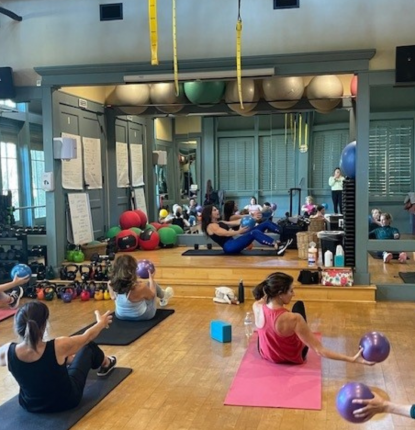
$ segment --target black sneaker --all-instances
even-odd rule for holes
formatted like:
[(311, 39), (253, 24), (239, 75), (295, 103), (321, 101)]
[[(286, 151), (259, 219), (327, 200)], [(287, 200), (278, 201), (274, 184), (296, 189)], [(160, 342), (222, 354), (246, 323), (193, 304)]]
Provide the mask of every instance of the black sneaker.
[(290, 239), (286, 242), (286, 243), (281, 245), (278, 249), (277, 251), (277, 255), (281, 255), (285, 253), (285, 251), (292, 242), (294, 240)]
[(117, 360), (115, 356), (109, 356), (108, 358), (110, 362), (109, 366), (106, 367), (102, 366), (98, 369), (97, 376), (102, 377), (109, 375), (115, 367), (116, 365)]
[(15, 309), (18, 307), (20, 300), (20, 299), (23, 295), (24, 292), (22, 288), (19, 286), (17, 290), (12, 291), (9, 296), (12, 301), (8, 305), (10, 309)]

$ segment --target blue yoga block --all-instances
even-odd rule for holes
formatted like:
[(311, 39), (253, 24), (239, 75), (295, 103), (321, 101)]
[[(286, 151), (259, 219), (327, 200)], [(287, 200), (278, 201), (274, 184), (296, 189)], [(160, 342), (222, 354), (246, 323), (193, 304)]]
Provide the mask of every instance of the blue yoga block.
[(217, 320), (212, 320), (210, 326), (210, 334), (212, 338), (213, 339), (223, 343), (231, 342), (232, 338), (232, 327), (229, 323)]

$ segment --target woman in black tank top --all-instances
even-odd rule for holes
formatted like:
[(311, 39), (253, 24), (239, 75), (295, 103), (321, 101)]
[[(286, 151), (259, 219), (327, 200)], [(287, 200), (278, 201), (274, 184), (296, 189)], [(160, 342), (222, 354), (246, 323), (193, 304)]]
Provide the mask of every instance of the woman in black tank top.
[(48, 341), (43, 340), (44, 335), (48, 324), (49, 310), (46, 305), (37, 301), (27, 303), (18, 310), (15, 319), (15, 330), (22, 340), (18, 343), (9, 343), (0, 347), (0, 366), (7, 366), (19, 385), (20, 389), (19, 396), (19, 404), (29, 412), (58, 412), (76, 407), (81, 401), (88, 373), (92, 369), (98, 369), (97, 376), (106, 376), (115, 368), (116, 360), (115, 356), (107, 357), (103, 352), (92, 340), (96, 338), (103, 328), (107, 328), (112, 321), (112, 316), (109, 311), (102, 315), (95, 310), (96, 323), (82, 334), (69, 337), (61, 337)]
[[(269, 221), (264, 222), (252, 228), (244, 227), (240, 227), (241, 219), (230, 221), (219, 221), (220, 217), (219, 210), (213, 205), (208, 205), (203, 208), (202, 215), (202, 231), (212, 239), (216, 243), (223, 248), (225, 254), (236, 254), (241, 252), (255, 240), (267, 246), (274, 247), (276, 251), (276, 255), (283, 255), (288, 244), (281, 244), (263, 232), (270, 231), (274, 233), (280, 233), (279, 226)], [(232, 227), (238, 227), (238, 230), (233, 230)], [(233, 236), (239, 236), (236, 238)]]

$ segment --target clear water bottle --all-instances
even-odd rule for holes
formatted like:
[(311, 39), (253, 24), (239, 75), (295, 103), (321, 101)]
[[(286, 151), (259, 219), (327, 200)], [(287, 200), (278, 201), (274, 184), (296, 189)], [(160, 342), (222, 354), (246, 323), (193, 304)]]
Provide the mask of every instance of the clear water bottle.
[(254, 324), (252, 312), (247, 312), (245, 317), (244, 320), (245, 333), (247, 338), (249, 339), (252, 336), (253, 332), (253, 324)]

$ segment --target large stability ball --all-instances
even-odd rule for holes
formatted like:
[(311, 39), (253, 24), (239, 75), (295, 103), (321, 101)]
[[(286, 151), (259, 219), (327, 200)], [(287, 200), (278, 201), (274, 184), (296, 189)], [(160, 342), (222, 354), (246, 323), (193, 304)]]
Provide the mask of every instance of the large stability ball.
[(133, 251), (137, 248), (138, 244), (138, 238), (137, 234), (133, 231), (129, 229), (126, 229), (117, 234), (116, 239), (116, 243), (117, 247), (120, 251), (129, 252)]
[(141, 223), (141, 220), (139, 215), (133, 211), (126, 211), (121, 214), (121, 215), (119, 219), (119, 223), (122, 229), (128, 229), (132, 227), (140, 227)]
[(359, 344), (363, 349), (362, 356), (365, 360), (374, 362), (379, 363), (385, 360), (388, 356), (390, 352), (390, 344), (388, 340), (384, 334), (380, 332), (369, 332), (364, 335), (360, 340)]
[(148, 220), (147, 216), (144, 211), (140, 210), (141, 209), (137, 209), (133, 211), (138, 215), (140, 219), (140, 223), (139, 228), (144, 229), (146, 228), (146, 225)]
[(118, 85), (108, 97), (106, 103), (116, 106), (120, 106), (120, 109), (127, 114), (132, 115), (138, 115), (144, 112), (147, 108), (150, 101), (150, 88), (148, 84), (130, 84), (126, 85)]
[(228, 82), (227, 85), (225, 95), (225, 100), (229, 107), (231, 109), (239, 114), (245, 114), (253, 110), (256, 106), (259, 99), (259, 92), (253, 79), (247, 79), (242, 79), (242, 97), (244, 109), (241, 109), (239, 101), (238, 89), (238, 85), (236, 80)]
[(179, 84), (179, 96), (176, 96), (174, 83), (156, 83), (151, 85), (150, 94), (152, 104), (156, 105), (156, 108), (160, 111), (166, 113), (176, 113), (180, 111), (183, 107), (183, 103), (185, 103), (185, 99), (183, 87), (183, 84)]
[(171, 228), (178, 234), (184, 234), (184, 232), (183, 228), (178, 225), (172, 224), (171, 223), (170, 228)]
[(358, 409), (362, 408), (362, 405), (352, 403), (352, 399), (370, 399), (374, 397), (374, 396), (369, 387), (364, 384), (355, 382), (351, 382), (344, 385), (339, 391), (336, 398), (336, 407), (340, 415), (346, 420), (353, 423), (359, 423), (363, 422), (367, 420), (367, 418), (358, 418), (354, 416), (353, 412)]
[(163, 247), (174, 247), (177, 243), (177, 234), (175, 230), (173, 228), (169, 227), (163, 227), (158, 230), (158, 232), (160, 239), (160, 246)]
[(343, 89), (343, 85), (340, 79), (335, 75), (324, 75), (322, 76), (315, 76), (310, 82), (307, 88), (307, 96), (310, 104), (320, 111), (324, 113), (334, 109), (341, 101), (344, 92)]
[(287, 109), (293, 107), (301, 98), (304, 92), (304, 83), (302, 77), (273, 77), (269, 78), (263, 79), (262, 83), (262, 87), (264, 95), (264, 99), (272, 106), (279, 109)]
[(144, 250), (152, 250), (156, 249), (159, 244), (160, 240), (159, 235), (156, 231), (150, 230), (144, 230), (146, 231), (142, 232), (138, 238), (138, 243), (140, 248)]
[(198, 105), (206, 105), (206, 107), (212, 104), (216, 104), (220, 102), (222, 98), (225, 91), (226, 85), (224, 81), (196, 81), (192, 82), (184, 82), (184, 91), (186, 96), (191, 103)]
[(341, 154), (340, 161), (340, 168), (343, 174), (351, 179), (355, 178), (356, 166), (356, 140), (346, 145)]

